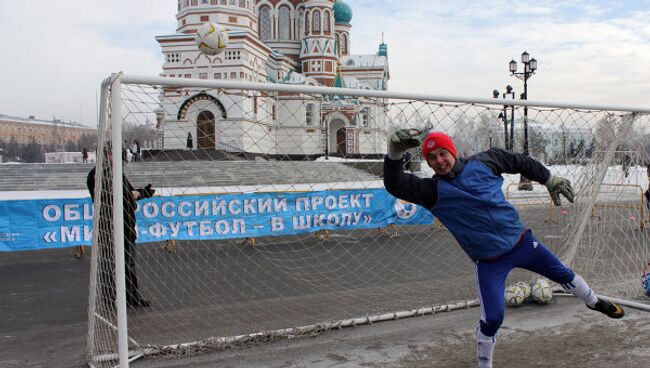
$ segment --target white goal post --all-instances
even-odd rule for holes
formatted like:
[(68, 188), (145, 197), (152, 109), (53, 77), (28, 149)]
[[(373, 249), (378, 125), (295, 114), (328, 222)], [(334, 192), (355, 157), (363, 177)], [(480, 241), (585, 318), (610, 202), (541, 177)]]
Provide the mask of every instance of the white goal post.
[[(463, 158), (493, 147), (525, 152), (545, 164), (553, 173), (573, 180), (577, 203), (554, 208), (543, 184), (522, 182), (518, 175), (503, 175), (505, 196), (519, 209), (523, 222), (536, 236), (588, 281), (597, 293), (648, 305), (640, 284), (641, 271), (650, 258), (647, 191), (650, 171), (650, 109), (629, 107), (480, 98), (299, 85), (135, 76), (114, 74), (102, 83), (94, 206), (87, 356), (90, 365), (98, 367), (128, 366), (129, 360), (145, 357), (179, 358), (208, 351), (265, 343), (282, 337), (311, 335), (334, 328), (477, 306), (471, 263), (447, 231), (426, 210), (393, 198), (383, 189), (382, 170), (388, 135), (397, 127), (444, 131), (454, 139)], [(125, 208), (123, 174), (137, 191), (152, 183), (156, 195), (138, 200), (133, 220)], [(406, 169), (422, 176), (433, 175), (416, 149)], [(126, 291), (136, 289), (151, 306), (134, 305)], [(531, 273), (518, 270), (509, 275), (509, 282), (531, 279)], [(134, 245), (125, 244), (131, 234), (138, 237)]]

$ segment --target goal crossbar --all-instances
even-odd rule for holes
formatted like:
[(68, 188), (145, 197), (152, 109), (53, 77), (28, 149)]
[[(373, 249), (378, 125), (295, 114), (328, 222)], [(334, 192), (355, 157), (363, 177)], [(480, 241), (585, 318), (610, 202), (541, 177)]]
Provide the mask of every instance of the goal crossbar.
[(250, 90), (272, 92), (282, 92), (337, 96), (353, 96), (373, 98), (384, 98), (408, 100), (418, 100), (435, 101), (451, 103), (517, 106), (523, 106), (584, 110), (603, 110), (623, 112), (650, 113), (650, 107), (623, 106), (602, 104), (586, 104), (555, 102), (532, 100), (514, 100), (473, 97), (464, 97), (423, 93), (387, 91), (315, 86), (261, 83), (222, 80), (182, 79), (167, 78), (151, 76), (144, 76), (124, 74), (120, 77), (121, 83), (146, 84), (175, 87), (190, 87), (216, 89)]

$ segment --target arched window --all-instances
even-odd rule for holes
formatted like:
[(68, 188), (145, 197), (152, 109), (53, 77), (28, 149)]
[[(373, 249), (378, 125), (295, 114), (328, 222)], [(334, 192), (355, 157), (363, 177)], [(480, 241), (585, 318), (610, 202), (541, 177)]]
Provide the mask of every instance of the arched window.
[(279, 10), (279, 27), (278, 31), (279, 33), (279, 39), (286, 40), (290, 39), (290, 10), (288, 6), (281, 6)]
[(272, 32), (271, 11), (271, 7), (265, 5), (260, 8), (259, 13), (259, 35), (262, 40), (267, 40), (272, 39)]
[(313, 33), (320, 33), (320, 28), (321, 30), (320, 24), (321, 20), (320, 19), (320, 11), (318, 10), (314, 10), (312, 16), (312, 29)]
[(340, 52), (340, 37), (338, 33), (336, 33), (335, 36), (335, 43), (336, 51), (335, 51), (338, 55)]
[(325, 34), (329, 34), (330, 32), (330, 12), (328, 11), (324, 11), (323, 14), (323, 30)]
[(304, 15), (304, 9), (300, 8), (296, 13), (297, 14), (294, 19), (294, 30), (293, 39), (299, 39), (302, 33), (303, 35), (304, 33), (304, 25), (303, 21)]
[(348, 42), (347, 35), (342, 33), (340, 41), (340, 45), (341, 49), (340, 48), (341, 54), (342, 55), (347, 55), (348, 53)]
[(304, 21), (304, 34), (307, 35), (310, 33), (309, 23), (310, 15), (309, 17), (309, 12), (305, 12)]

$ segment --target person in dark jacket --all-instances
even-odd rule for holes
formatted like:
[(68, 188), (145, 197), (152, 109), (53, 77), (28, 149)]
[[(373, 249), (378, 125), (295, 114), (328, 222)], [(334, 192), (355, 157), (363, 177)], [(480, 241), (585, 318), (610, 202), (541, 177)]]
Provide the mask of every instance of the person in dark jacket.
[(561, 205), (560, 194), (573, 203), (574, 195), (570, 180), (549, 174), (549, 170), (537, 161), (525, 155), (494, 148), (465, 159), (457, 157), (457, 150), (451, 138), (444, 133), (434, 132), (427, 135), (422, 144), (423, 157), (436, 174), (431, 178), (423, 178), (404, 172), (402, 155), (405, 150), (419, 146), (420, 131), (412, 129), (403, 129), (396, 132), (390, 137), (388, 154), (384, 161), (384, 184), (387, 191), (395, 197), (420, 205), (432, 212), (448, 229), (475, 265), (477, 289), (482, 311), (480, 321), (476, 331), (479, 368), (492, 367), (492, 359), (497, 333), (504, 319), (504, 291), (506, 278), (513, 268), (523, 268), (544, 276), (561, 285), (565, 290), (581, 299), (589, 308), (603, 313), (612, 318), (622, 318), (625, 312), (615, 303), (599, 298), (582, 278), (565, 265), (525, 227), (513, 205), (506, 200), (502, 191), (503, 173), (520, 174), (527, 178), (544, 184), (548, 189), (555, 206)]
[(88, 151), (86, 147), (85, 146), (82, 150), (82, 163), (87, 163), (88, 161)]
[[(110, 308), (114, 305), (115, 295), (115, 281), (114, 276), (115, 270), (113, 246), (113, 219), (112, 206), (113, 202), (112, 179), (112, 165), (110, 149), (105, 149), (102, 164), (103, 177), (101, 188), (98, 228), (98, 238), (95, 243), (100, 257), (98, 282), (102, 290), (104, 306)], [(139, 291), (136, 273), (136, 248), (135, 243), (137, 236), (135, 227), (136, 223), (135, 211), (137, 206), (136, 201), (154, 196), (155, 191), (150, 184), (140, 189), (134, 189), (128, 179), (123, 175), (122, 179), (123, 185), (124, 249), (127, 305), (133, 307), (149, 307), (151, 302), (142, 298)], [(96, 166), (87, 175), (87, 186), (93, 203), (96, 199), (95, 190)]]
[(188, 150), (192, 150), (193, 146), (193, 138), (190, 132), (188, 132), (186, 140), (186, 146)]

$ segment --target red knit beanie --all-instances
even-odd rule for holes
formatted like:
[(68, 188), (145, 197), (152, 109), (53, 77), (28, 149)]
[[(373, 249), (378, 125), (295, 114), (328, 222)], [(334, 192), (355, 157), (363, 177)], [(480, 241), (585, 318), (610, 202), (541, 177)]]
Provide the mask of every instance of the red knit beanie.
[(452, 140), (449, 136), (441, 132), (433, 132), (428, 134), (422, 145), (422, 153), (425, 160), (427, 159), (430, 152), (436, 149), (440, 148), (444, 148), (454, 156), (454, 158), (457, 158), (457, 151), (455, 145)]

